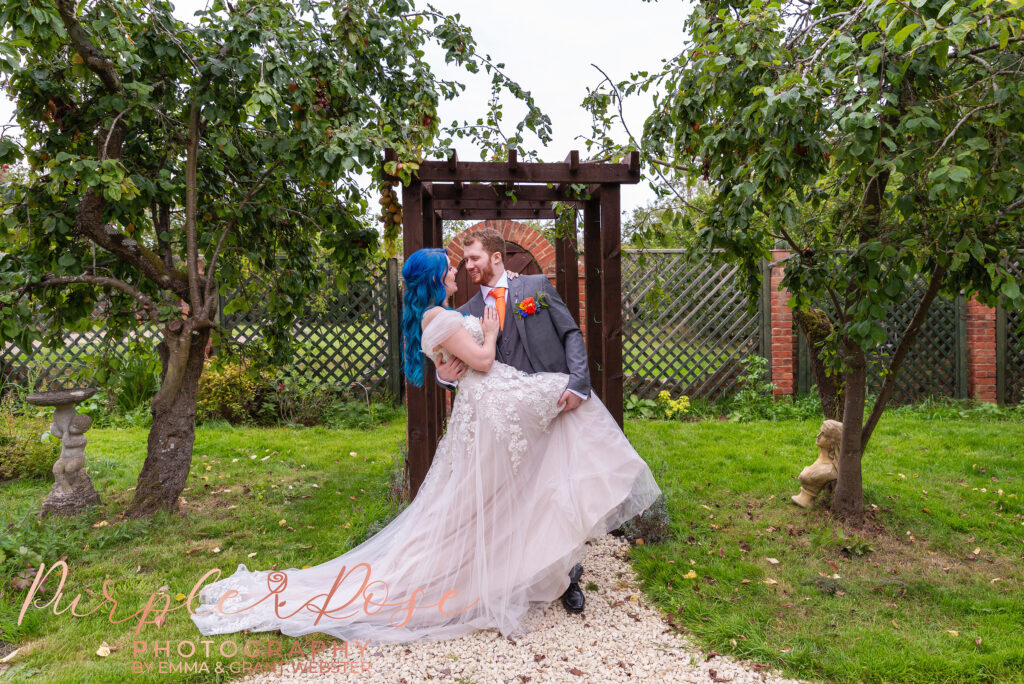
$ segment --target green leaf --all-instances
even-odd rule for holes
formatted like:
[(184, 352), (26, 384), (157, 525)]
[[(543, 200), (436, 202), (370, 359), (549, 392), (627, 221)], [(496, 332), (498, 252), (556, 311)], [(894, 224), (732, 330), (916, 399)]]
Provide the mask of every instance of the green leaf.
[(1018, 285), (1015, 281), (1003, 281), (1001, 288), (1001, 293), (1012, 300), (1019, 298), (1022, 294)]
[(861, 41), (861, 48), (866, 50), (874, 41), (879, 35), (879, 32), (873, 31), (865, 34)]
[(971, 170), (965, 167), (955, 165), (950, 167), (948, 176), (950, 180), (959, 183), (964, 183), (970, 178), (972, 174)]
[(898, 50), (905, 40), (916, 28), (920, 27), (921, 24), (917, 23), (911, 23), (899, 30), (893, 38), (894, 47)]

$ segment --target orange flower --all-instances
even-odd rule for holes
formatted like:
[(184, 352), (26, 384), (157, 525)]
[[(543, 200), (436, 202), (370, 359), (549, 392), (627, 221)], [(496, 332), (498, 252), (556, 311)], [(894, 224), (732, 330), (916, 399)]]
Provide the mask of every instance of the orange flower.
[(535, 300), (531, 297), (526, 299), (521, 303), (520, 308), (527, 313), (531, 315), (535, 313), (537, 308)]

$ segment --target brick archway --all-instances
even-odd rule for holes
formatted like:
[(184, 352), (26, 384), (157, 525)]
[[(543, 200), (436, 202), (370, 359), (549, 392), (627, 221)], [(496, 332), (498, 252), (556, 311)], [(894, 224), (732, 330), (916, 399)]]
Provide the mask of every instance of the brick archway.
[(542, 271), (554, 284), (556, 276), (556, 258), (554, 246), (536, 229), (528, 225), (516, 221), (504, 220), (486, 220), (472, 226), (458, 235), (448, 243), (447, 249), (457, 266), (463, 259), (463, 251), (462, 246), (464, 238), (470, 233), (485, 228), (490, 228), (498, 231), (506, 241), (520, 246), (533, 256)]

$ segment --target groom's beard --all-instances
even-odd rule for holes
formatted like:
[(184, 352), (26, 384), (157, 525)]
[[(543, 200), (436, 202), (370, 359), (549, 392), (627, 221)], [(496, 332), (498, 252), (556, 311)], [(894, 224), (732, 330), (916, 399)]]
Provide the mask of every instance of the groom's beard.
[(479, 281), (475, 281), (477, 285), (485, 285), (489, 287), (496, 285), (497, 281), (500, 277), (500, 272), (497, 272), (490, 263), (485, 266), (480, 268), (479, 273)]

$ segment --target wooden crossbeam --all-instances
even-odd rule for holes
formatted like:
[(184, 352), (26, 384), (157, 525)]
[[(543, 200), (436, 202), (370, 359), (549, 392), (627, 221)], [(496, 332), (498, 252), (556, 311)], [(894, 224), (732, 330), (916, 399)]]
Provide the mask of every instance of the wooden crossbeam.
[(505, 219), (509, 220), (522, 219), (544, 220), (557, 218), (553, 209), (503, 209), (487, 208), (485, 209), (443, 209), (437, 212), (442, 220), (472, 220)]
[[(432, 184), (431, 195), (436, 200), (483, 200), (508, 199), (502, 186), (486, 184), (466, 184), (460, 190), (454, 184), (436, 182)], [(528, 201), (564, 202), (572, 199), (564, 192), (559, 191), (546, 185), (515, 185), (512, 191), (518, 201)]]
[(538, 162), (520, 163), (511, 168), (508, 162), (456, 162), (453, 170), (449, 161), (423, 161), (417, 175), (422, 182), (456, 182), (535, 183), (636, 184), (640, 179), (639, 168), (630, 164), (580, 163), (574, 172), (570, 163), (544, 163)]
[[(515, 201), (508, 199), (503, 200), (499, 199), (481, 200), (472, 199), (466, 200), (455, 199), (449, 200), (441, 200), (434, 198), (433, 203), (434, 210), (451, 209), (491, 209), (495, 210), (502, 209), (547, 210), (552, 209), (552, 203), (548, 201), (525, 200)], [(571, 202), (580, 206), (582, 206), (582, 202)]]

